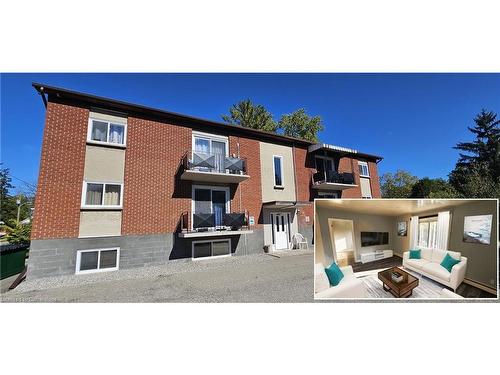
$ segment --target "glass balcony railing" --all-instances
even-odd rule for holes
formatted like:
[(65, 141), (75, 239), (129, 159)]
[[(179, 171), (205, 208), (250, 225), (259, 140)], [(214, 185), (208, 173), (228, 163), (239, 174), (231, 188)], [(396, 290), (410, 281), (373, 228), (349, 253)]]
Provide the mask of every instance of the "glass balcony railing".
[(181, 217), (180, 228), (181, 232), (186, 233), (192, 232), (237, 231), (249, 228), (248, 221), (248, 212), (238, 213), (196, 213), (184, 212)]
[(247, 166), (246, 158), (242, 158), (213, 153), (208, 153), (197, 151), (188, 151), (184, 157), (183, 164), (185, 170), (204, 172), (208, 172), (225, 174), (248, 175)]
[(329, 171), (317, 172), (312, 175), (313, 184), (331, 183), (340, 184), (350, 185), (354, 185), (355, 182), (353, 173), (346, 172), (340, 173), (330, 170)]

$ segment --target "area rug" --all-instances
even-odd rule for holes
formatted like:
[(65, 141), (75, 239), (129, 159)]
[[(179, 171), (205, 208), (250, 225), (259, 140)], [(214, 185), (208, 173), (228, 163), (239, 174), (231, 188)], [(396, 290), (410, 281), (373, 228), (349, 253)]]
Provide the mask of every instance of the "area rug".
[[(419, 279), (419, 285), (414, 289), (412, 294), (409, 298), (415, 299), (422, 298), (439, 298), (442, 290), (445, 287), (440, 284), (419, 274), (410, 271), (411, 274)], [(378, 278), (378, 270), (363, 277), (359, 277), (365, 285), (368, 297), (369, 298), (395, 298), (390, 292), (383, 289), (383, 283)]]

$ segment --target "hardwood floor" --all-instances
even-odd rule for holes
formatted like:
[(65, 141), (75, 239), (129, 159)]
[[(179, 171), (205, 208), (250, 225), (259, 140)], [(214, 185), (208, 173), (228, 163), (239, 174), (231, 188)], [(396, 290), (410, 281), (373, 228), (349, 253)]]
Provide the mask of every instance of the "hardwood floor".
[(393, 267), (398, 266), (396, 267), (402, 266), (402, 258), (395, 256), (392, 257), (366, 263), (357, 262), (353, 264), (351, 264), (354, 272), (361, 272), (374, 270), (379, 269), (384, 269)]
[[(363, 264), (364, 263), (359, 262), (351, 264), (354, 272), (361, 272), (374, 270), (379, 269), (383, 269), (402, 266), (402, 258), (395, 256), (393, 257), (375, 261)], [(495, 295), (473, 286), (465, 283), (462, 283), (457, 289), (456, 293), (466, 298), (496, 298)]]

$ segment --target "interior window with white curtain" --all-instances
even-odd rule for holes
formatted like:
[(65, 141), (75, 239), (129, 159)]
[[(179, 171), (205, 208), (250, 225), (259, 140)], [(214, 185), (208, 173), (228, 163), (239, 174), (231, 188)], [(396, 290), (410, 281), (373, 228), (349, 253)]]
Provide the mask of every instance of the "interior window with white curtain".
[(200, 153), (209, 154), (210, 152), (210, 140), (196, 137), (195, 140), (195, 151)]
[(124, 127), (123, 125), (115, 124), (110, 124), (109, 138), (109, 142), (111, 143), (122, 144), (124, 143)]
[(437, 215), (432, 217), (419, 219), (419, 229), (418, 246), (422, 247), (431, 248), (436, 248), (437, 232)]
[(125, 144), (125, 125), (123, 124), (112, 123), (100, 120), (91, 120), (90, 141), (95, 141), (99, 142), (116, 144), (123, 145)]
[(100, 206), (104, 207), (108, 206), (112, 207), (119, 206), (121, 205), (122, 184), (95, 183), (86, 183), (85, 194), (85, 200), (84, 204), (87, 206)]
[(104, 205), (109, 206), (113, 206), (120, 205), (121, 191), (121, 185), (118, 185), (106, 184), (104, 198)]
[(102, 203), (103, 187), (105, 186), (102, 184), (89, 183), (87, 184), (86, 195), (85, 204), (88, 205), (101, 205)]
[(108, 123), (106, 122), (99, 121), (93, 120), (92, 123), (91, 140), (102, 142), (107, 142)]

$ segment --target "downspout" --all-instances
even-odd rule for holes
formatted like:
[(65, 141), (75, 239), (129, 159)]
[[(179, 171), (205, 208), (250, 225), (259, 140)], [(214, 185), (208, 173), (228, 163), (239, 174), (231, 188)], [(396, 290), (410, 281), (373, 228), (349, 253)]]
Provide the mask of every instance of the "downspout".
[(293, 144), (293, 170), (294, 174), (295, 190), (295, 201), (298, 201), (298, 187), (296, 169), (296, 164), (295, 153), (296, 151), (295, 144)]

